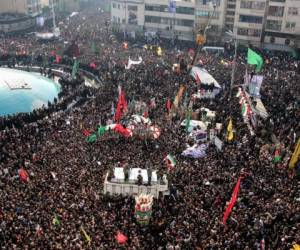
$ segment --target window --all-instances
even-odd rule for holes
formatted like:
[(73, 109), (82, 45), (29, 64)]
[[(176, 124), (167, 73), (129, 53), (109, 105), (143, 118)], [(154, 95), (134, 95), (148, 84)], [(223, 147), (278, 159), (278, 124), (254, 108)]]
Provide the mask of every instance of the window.
[(295, 30), (296, 24), (295, 22), (286, 22), (286, 27), (285, 25), (286, 28), (291, 30)]
[(160, 17), (154, 16), (150, 16), (146, 15), (145, 18), (145, 22), (152, 23), (160, 23)]
[[(169, 18), (154, 16), (150, 16), (146, 15), (145, 18), (145, 22), (152, 23), (156, 23), (161, 24), (170, 25), (172, 26), (174, 22), (173, 18)], [(177, 26), (194, 27), (194, 22), (193, 20), (183, 19), (176, 19), (175, 21), (175, 25)]]
[(235, 15), (235, 11), (227, 11), (226, 13), (227, 15), (231, 15), (234, 16)]
[(171, 25), (175, 22), (170, 18), (161, 18), (161, 22), (159, 23), (166, 25)]
[(242, 0), (240, 6), (241, 8), (250, 9), (263, 10), (265, 7), (265, 2), (253, 1), (248, 1)]
[(272, 2), (285, 2), (285, 0), (269, 0)]
[(289, 7), (288, 12), (289, 15), (298, 15), (298, 8), (294, 7)]
[(240, 15), (239, 20), (241, 22), (254, 23), (261, 24), (263, 19), (263, 17), (256, 16), (244, 15)]
[(176, 25), (181, 26), (189, 27), (193, 27), (194, 26), (194, 22), (193, 20), (181, 19), (177, 19), (176, 21)]
[(218, 6), (220, 6), (220, 0), (198, 0), (198, 3), (203, 5), (207, 5), (212, 4)]
[(289, 45), (290, 43), (290, 39), (286, 39), (285, 41), (285, 45)]
[(261, 36), (261, 31), (256, 29), (250, 29), (242, 28), (238, 28), (238, 35), (246, 36), (259, 37)]
[(271, 16), (282, 17), (284, 13), (284, 7), (280, 6), (269, 6), (269, 10), (268, 14)]
[(231, 9), (235, 9), (237, 7), (233, 4), (229, 4), (228, 3), (227, 8)]
[(275, 43), (275, 37), (271, 37), (270, 39), (270, 43)]
[(188, 7), (177, 7), (176, 9), (176, 13), (181, 14), (194, 15), (194, 8)]
[(209, 16), (209, 12), (207, 11), (201, 11), (197, 10), (196, 12), (196, 16), (203, 17), (208, 17)]
[(114, 2), (113, 4), (113, 8), (116, 8), (116, 4)]
[(233, 24), (225, 24), (226, 29), (229, 30), (233, 30)]
[(211, 25), (210, 29), (208, 30), (213, 31), (218, 31), (219, 30), (219, 26), (217, 25)]
[[(208, 17), (213, 14), (213, 12), (205, 11), (197, 10), (196, 12), (196, 16), (201, 17)], [(219, 19), (219, 14), (220, 14), (219, 12), (215, 12), (213, 18), (214, 19)]]
[(281, 29), (282, 21), (274, 20), (267, 20), (266, 25), (266, 29), (280, 31)]
[(226, 17), (225, 22), (228, 22), (233, 23), (234, 22), (234, 18), (232, 17)]
[(137, 6), (129, 5), (128, 6), (128, 10), (131, 11), (137, 11), (138, 10)]
[(166, 5), (147, 5), (146, 3), (145, 8), (146, 11), (151, 11), (164, 12), (168, 12), (168, 6)]

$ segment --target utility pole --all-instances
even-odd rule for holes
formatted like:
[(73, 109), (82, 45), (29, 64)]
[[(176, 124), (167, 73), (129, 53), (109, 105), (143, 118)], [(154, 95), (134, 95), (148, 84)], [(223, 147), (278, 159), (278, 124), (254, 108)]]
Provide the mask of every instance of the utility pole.
[(213, 17), (215, 14), (216, 8), (216, 4), (214, 4), (213, 7), (213, 12), (210, 16), (208, 20), (207, 24), (204, 30), (199, 32), (201, 34), (197, 34), (197, 38), (196, 41), (197, 45), (195, 54), (191, 63), (191, 67), (188, 72), (188, 74), (189, 74), (194, 64), (196, 59), (204, 44), (206, 40), (206, 33), (207, 31), (210, 27), (211, 21)]
[(128, 23), (127, 14), (127, 9), (126, 0), (124, 0), (124, 7), (125, 21), (124, 31), (123, 35), (124, 37), (124, 41), (125, 41), (127, 37), (126, 38), (127, 28), (127, 21)]
[(230, 95), (229, 97), (231, 98), (232, 91), (234, 84), (235, 79), (236, 65), (237, 55), (238, 41), (236, 37), (234, 35), (232, 31), (228, 31), (230, 32), (226, 32), (226, 34), (230, 35), (232, 40), (234, 41), (234, 50), (235, 48), (234, 52), (233, 65), (231, 74), (230, 91)]

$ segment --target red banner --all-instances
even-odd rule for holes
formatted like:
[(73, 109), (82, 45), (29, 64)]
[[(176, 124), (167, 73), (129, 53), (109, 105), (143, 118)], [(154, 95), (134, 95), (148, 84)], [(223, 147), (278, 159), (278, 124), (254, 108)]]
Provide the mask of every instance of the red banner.
[(226, 209), (224, 213), (223, 219), (223, 223), (225, 226), (228, 217), (229, 217), (230, 214), (236, 202), (238, 195), (238, 193), (240, 188), (241, 178), (243, 177), (239, 177), (239, 178), (234, 189), (230, 202)]

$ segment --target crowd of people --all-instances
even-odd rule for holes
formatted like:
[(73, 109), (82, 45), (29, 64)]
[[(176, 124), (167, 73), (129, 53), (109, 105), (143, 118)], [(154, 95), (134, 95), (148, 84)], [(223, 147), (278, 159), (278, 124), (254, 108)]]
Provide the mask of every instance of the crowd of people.
[[(42, 45), (34, 38), (15, 36), (1, 39), (1, 51), (8, 51), (13, 44), (26, 49), (31, 58), (24, 64), (43, 63), (35, 58), (44, 55), (55, 61), (52, 51), (61, 55), (67, 44), (75, 41), (80, 52), (77, 56), (80, 66), (94, 73), (102, 81), (98, 88), (87, 87), (78, 79), (73, 82), (76, 86), (64, 83), (65, 91), (59, 100), (48, 108), (28, 114), (22, 114), (0, 118), (0, 249), (224, 249), (291, 249), (293, 244), (300, 243), (300, 181), (289, 173), (287, 165), (300, 134), (299, 81), (299, 61), (286, 56), (280, 58), (265, 54), (266, 63), (262, 72), (264, 79), (261, 91), (262, 100), (269, 115), (268, 119), (260, 122), (255, 131), (257, 135), (251, 135), (243, 119), (238, 101), (235, 97), (236, 88), (230, 91), (231, 66), (222, 64), (221, 60), (232, 61), (232, 54), (218, 55), (199, 54), (198, 59), (221, 85), (222, 91), (213, 99), (195, 99), (193, 109), (205, 107), (216, 112), (215, 122), (224, 124), (219, 136), (225, 142), (221, 152), (211, 144), (204, 159), (190, 159), (180, 155), (189, 141), (186, 131), (179, 126), (185, 116), (175, 110), (171, 119), (166, 108), (166, 101), (174, 98), (181, 84), (185, 84), (189, 98), (198, 89), (196, 82), (187, 72), (191, 59), (188, 53), (189, 47), (169, 48), (159, 57), (156, 52), (132, 44), (144, 44), (141, 40), (129, 42), (127, 50), (112, 32), (108, 15), (95, 10), (87, 9), (74, 16), (60, 20), (61, 39)], [(103, 184), (106, 172), (114, 166), (144, 167), (150, 166), (154, 169), (168, 173), (168, 179), (173, 195), (160, 197), (154, 200), (152, 217), (148, 226), (139, 226), (134, 216), (134, 197), (103, 195)], [(91, 131), (113, 119), (112, 104), (116, 105), (118, 98), (118, 86), (122, 86), (129, 104), (138, 101), (149, 103), (155, 98), (155, 107), (149, 110), (149, 117), (161, 130), (161, 136), (156, 140), (105, 136), (92, 143), (87, 142), (82, 132), (83, 128)], [(222, 222), (223, 214), (239, 176), (243, 176), (238, 200), (225, 226)], [(236, 84), (241, 84), (245, 70), (245, 55), (239, 52)], [(65, 97), (75, 98), (82, 97), (79, 103), (67, 111), (60, 104)], [(169, 152), (175, 156), (177, 163), (173, 170), (168, 172), (163, 160)], [(230, 116), (235, 130), (233, 142), (226, 142), (226, 127)], [(272, 161), (275, 145), (280, 142), (282, 161), (276, 163)], [(142, 56), (142, 63), (129, 69), (124, 69), (129, 57), (134, 60)], [(114, 237), (119, 230), (129, 238), (125, 244), (119, 244)], [(21, 181), (17, 171), (22, 168), (27, 171), (29, 178), (28, 182)], [(181, 63), (181, 73), (172, 72), (173, 63)], [(95, 42), (99, 52), (94, 54), (91, 47), (91, 41)], [(61, 61), (72, 66), (72, 59), (66, 56)], [(262, 148), (267, 148), (267, 153), (262, 155)], [(160, 46), (164, 49), (164, 42), (160, 40)], [(93, 62), (96, 67), (88, 67)], [(86, 237), (82, 229), (90, 238)]]

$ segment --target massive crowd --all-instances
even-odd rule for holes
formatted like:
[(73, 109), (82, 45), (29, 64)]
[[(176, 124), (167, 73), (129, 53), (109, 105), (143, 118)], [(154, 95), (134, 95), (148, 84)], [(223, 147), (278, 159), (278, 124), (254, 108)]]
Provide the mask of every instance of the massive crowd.
[[(73, 97), (81, 96), (82, 100), (70, 110), (62, 112), (61, 100), (52, 104), (50, 108), (32, 113), (0, 118), (0, 224), (0, 249), (215, 249), (290, 249), (294, 243), (300, 243), (300, 181), (288, 173), (287, 164), (300, 133), (299, 82), (299, 62), (286, 56), (280, 58), (267, 54), (263, 73), (265, 77), (261, 90), (262, 100), (269, 114), (268, 120), (261, 122), (256, 130), (256, 135), (252, 136), (240, 113), (240, 105), (229, 88), (231, 68), (220, 63), (221, 59), (232, 60), (231, 55), (207, 55), (199, 53), (204, 66), (222, 86), (222, 92), (213, 100), (200, 99), (195, 101), (193, 108), (205, 107), (216, 111), (216, 122), (224, 124), (220, 135), (225, 144), (221, 153), (210, 145), (206, 157), (196, 160), (180, 156), (187, 142), (186, 132), (178, 125), (183, 117), (178, 114), (170, 121), (166, 108), (167, 98), (173, 99), (182, 83), (186, 84), (189, 95), (196, 90), (195, 81), (185, 73), (177, 74), (172, 71), (172, 65), (182, 60), (189, 65), (188, 47), (166, 49), (162, 56), (134, 44), (143, 44), (143, 40), (130, 42), (128, 49), (124, 49), (121, 42), (113, 38), (111, 28), (107, 23), (108, 16), (92, 10), (86, 10), (69, 19), (61, 19), (61, 35), (63, 39), (42, 45), (33, 38), (13, 36), (8, 38), (1, 38), (1, 51), (8, 51), (12, 44), (25, 48), (32, 57), (27, 63), (31, 63), (41, 54), (51, 55), (53, 49), (57, 54), (66, 49), (64, 41), (77, 42), (80, 52), (78, 58), (83, 68), (93, 62), (96, 66), (92, 71), (101, 79), (102, 85), (96, 90), (79, 83), (73, 88), (67, 88), (65, 95)], [(130, 197), (103, 195), (103, 180), (107, 170), (121, 163), (136, 167), (150, 166), (161, 171), (167, 171), (162, 159), (170, 152), (177, 158), (177, 165), (169, 174), (169, 182), (176, 191), (176, 195), (160, 197), (154, 201), (153, 213), (149, 226), (143, 227), (137, 224), (134, 217), (134, 199)], [(148, 103), (155, 97), (156, 107), (149, 112), (150, 119), (161, 128), (161, 137), (157, 140), (144, 141), (135, 138), (105, 137), (93, 143), (87, 143), (82, 133), (82, 128), (93, 130), (114, 118), (111, 112), (112, 101), (116, 104), (119, 84), (124, 89), (128, 103), (139, 100)], [(222, 223), (222, 215), (239, 175), (243, 176), (238, 200), (225, 227)], [(236, 85), (241, 83), (245, 69), (245, 54), (239, 53)], [(230, 115), (236, 132), (234, 142), (226, 142), (224, 135)], [(282, 161), (275, 164), (272, 160), (275, 144), (274, 138), (281, 143)], [(142, 63), (129, 70), (124, 69), (129, 57), (135, 61), (140, 56), (144, 59)], [(118, 244), (115, 239), (116, 231), (122, 231), (129, 239), (125, 245)], [(19, 181), (18, 171), (22, 167), (29, 173), (29, 182)], [(92, 53), (90, 42), (94, 40), (99, 49), (99, 54)], [(92, 240), (88, 244), (81, 230), (82, 226)], [(52, 223), (55, 215), (61, 223)], [(267, 148), (267, 153), (261, 154), (262, 148)], [(64, 57), (62, 62), (67, 63), (70, 59)]]

